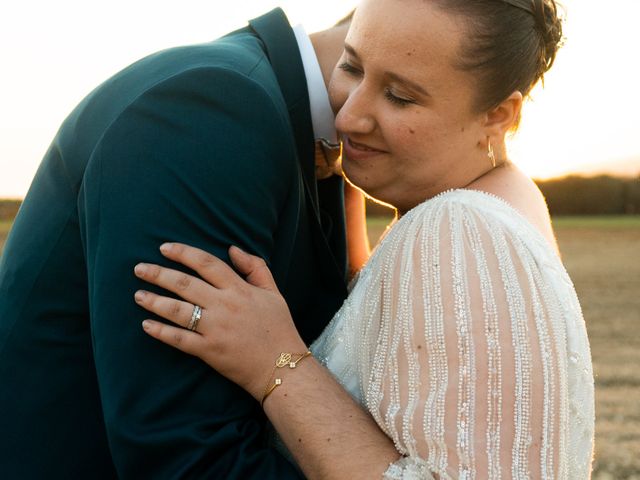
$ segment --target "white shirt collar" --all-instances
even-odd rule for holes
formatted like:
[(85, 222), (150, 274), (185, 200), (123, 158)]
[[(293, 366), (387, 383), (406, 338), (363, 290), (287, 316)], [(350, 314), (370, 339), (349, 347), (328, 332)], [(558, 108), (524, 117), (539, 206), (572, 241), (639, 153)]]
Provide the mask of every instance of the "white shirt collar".
[(323, 138), (333, 143), (337, 143), (337, 136), (334, 123), (335, 118), (329, 102), (329, 97), (316, 54), (310, 39), (302, 25), (296, 25), (293, 29), (299, 49), (305, 74), (310, 103), (311, 116), (314, 135), (316, 139)]

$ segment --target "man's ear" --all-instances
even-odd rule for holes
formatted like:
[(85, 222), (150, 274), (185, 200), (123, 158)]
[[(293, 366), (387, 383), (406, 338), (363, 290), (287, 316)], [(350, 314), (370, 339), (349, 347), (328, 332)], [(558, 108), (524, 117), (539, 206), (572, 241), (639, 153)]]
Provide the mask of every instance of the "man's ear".
[(522, 92), (516, 91), (504, 100), (496, 107), (486, 113), (484, 128), (486, 137), (496, 139), (502, 139), (508, 131), (517, 126), (519, 121), (523, 100)]

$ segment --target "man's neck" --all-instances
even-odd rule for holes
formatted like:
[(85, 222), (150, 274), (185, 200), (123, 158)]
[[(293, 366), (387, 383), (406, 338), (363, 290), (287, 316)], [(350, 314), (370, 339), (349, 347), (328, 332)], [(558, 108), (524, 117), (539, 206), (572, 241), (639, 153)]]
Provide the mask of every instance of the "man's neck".
[(328, 87), (332, 73), (344, 49), (344, 41), (350, 24), (346, 24), (337, 26), (309, 35), (312, 44), (317, 57), (325, 84)]

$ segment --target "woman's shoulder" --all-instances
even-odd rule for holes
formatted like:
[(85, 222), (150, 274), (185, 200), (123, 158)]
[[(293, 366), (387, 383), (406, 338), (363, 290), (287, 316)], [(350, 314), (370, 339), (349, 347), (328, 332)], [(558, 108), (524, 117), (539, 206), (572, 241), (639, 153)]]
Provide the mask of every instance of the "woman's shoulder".
[(542, 194), (534, 182), (515, 167), (507, 166), (496, 170), (482, 179), (471, 184), (465, 188), (447, 190), (415, 207), (399, 220), (398, 224), (404, 223), (411, 224), (414, 228), (423, 222), (426, 218), (441, 217), (448, 211), (447, 221), (454, 221), (456, 211), (461, 215), (472, 214), (491, 220), (491, 224), (499, 228), (519, 232), (526, 237), (540, 237), (557, 253), (557, 247), (547, 206)]
[(509, 161), (508, 163), (496, 169), (472, 183), (469, 187), (495, 196), (501, 199), (509, 205), (537, 230), (557, 252), (557, 247), (546, 202), (542, 193), (535, 183), (523, 172)]
[(434, 251), (443, 248), (450, 248), (451, 244), (462, 241), (470, 236), (482, 235), (494, 238), (502, 237), (508, 242), (517, 242), (539, 259), (557, 260), (558, 256), (555, 241), (551, 242), (528, 218), (505, 199), (490, 192), (470, 189), (456, 189), (443, 192), (415, 207), (404, 215), (391, 227), (374, 252), (373, 257), (397, 259), (413, 251), (412, 257), (420, 250)]
[[(432, 281), (435, 268), (445, 263), (468, 273), (476, 271), (465, 267), (471, 259), (478, 264), (492, 257), (491, 265), (495, 267), (520, 259), (518, 263), (562, 272), (561, 262), (556, 249), (529, 219), (505, 199), (491, 192), (466, 188), (447, 190), (421, 203), (400, 217), (375, 249), (369, 261), (363, 269), (356, 285), (363, 292), (367, 289), (387, 288), (396, 284), (396, 279), (406, 282), (408, 277), (420, 278)], [(494, 272), (502, 272), (502, 267)]]

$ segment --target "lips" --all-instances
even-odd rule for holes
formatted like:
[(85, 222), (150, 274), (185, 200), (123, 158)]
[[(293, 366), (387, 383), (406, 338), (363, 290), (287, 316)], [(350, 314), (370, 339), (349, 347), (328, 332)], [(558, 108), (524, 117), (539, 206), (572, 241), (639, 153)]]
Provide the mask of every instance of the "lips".
[(346, 157), (353, 160), (367, 159), (387, 152), (383, 150), (375, 148), (369, 145), (352, 140), (350, 137), (344, 136), (343, 139), (343, 152)]

